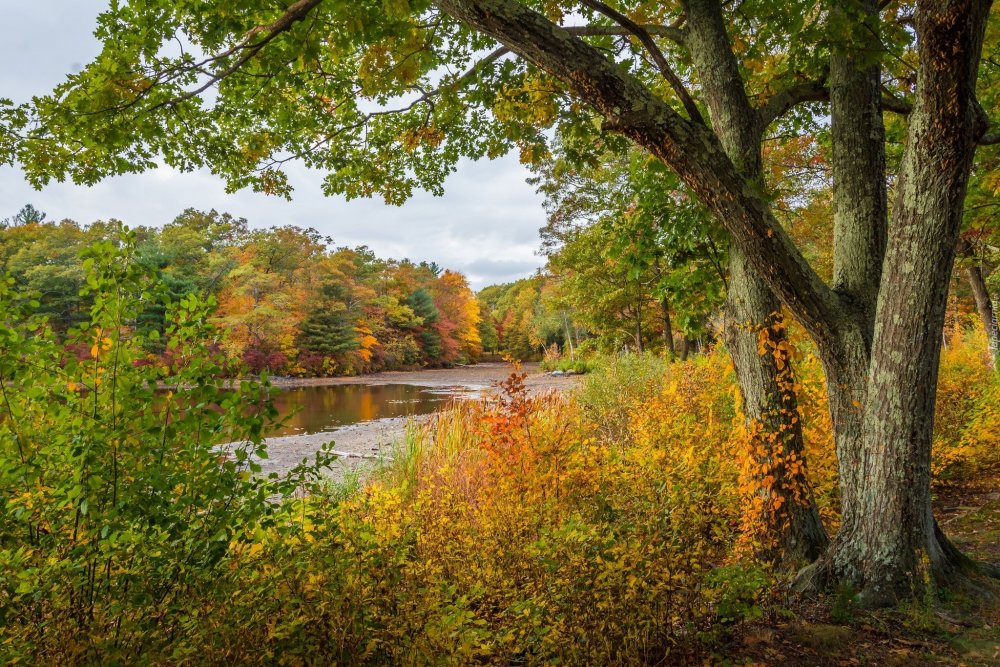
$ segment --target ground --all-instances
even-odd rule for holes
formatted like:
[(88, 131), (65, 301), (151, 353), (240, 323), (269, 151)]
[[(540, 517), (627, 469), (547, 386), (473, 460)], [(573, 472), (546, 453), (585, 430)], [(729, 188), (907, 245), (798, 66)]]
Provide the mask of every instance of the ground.
[[(914, 603), (893, 611), (859, 612), (851, 609), (847, 595), (806, 602), (796, 601), (778, 607), (762, 621), (741, 627), (730, 636), (711, 661), (719, 664), (785, 666), (851, 666), (876, 665), (883, 667), (962, 665), (969, 667), (1000, 667), (1000, 582), (983, 578), (978, 583), (982, 590), (973, 594), (946, 592), (938, 602)], [(957, 483), (939, 491), (935, 503), (936, 516), (953, 542), (978, 561), (1000, 563), (1000, 471)]]

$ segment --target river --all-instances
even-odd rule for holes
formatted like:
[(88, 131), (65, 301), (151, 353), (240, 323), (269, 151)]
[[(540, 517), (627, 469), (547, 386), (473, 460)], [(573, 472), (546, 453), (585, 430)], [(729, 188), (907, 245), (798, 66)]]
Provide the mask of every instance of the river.
[[(342, 478), (345, 470), (374, 465), (380, 460), (391, 456), (393, 444), (403, 437), (407, 420), (423, 418), (453, 401), (479, 398), (493, 385), (507, 377), (514, 369), (506, 363), (484, 363), (469, 367), (381, 373), (374, 375), (348, 378), (275, 379), (275, 403), (285, 424), (266, 435), (269, 458), (260, 462), (265, 472), (286, 472), (305, 458), (309, 458), (325, 443), (334, 441), (334, 449), (342, 455), (329, 474), (335, 479)], [(547, 391), (566, 391), (577, 384), (579, 377), (555, 377), (543, 374), (537, 364), (525, 364), (521, 370), (526, 373), (525, 387), (532, 394)]]

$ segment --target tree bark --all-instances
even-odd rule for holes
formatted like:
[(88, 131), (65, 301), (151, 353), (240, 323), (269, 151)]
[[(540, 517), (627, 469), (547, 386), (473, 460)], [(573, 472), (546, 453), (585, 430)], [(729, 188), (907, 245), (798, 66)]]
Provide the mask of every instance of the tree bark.
[(939, 584), (953, 582), (968, 563), (939, 532), (931, 512), (930, 461), (939, 356), (949, 283), (976, 139), (986, 128), (973, 93), (989, 3), (972, 0), (930, 0), (919, 5), (917, 15), (919, 73), (916, 103), (909, 119), (908, 138), (889, 230), (892, 241), (886, 253), (876, 314), (864, 413), (863, 443), (856, 483), (855, 508), (831, 548), (832, 566), (837, 578), (858, 587), (865, 603), (878, 606), (921, 592), (928, 577)]
[(860, 14), (854, 21), (844, 5), (836, 5), (831, 11), (838, 24), (846, 27), (842, 35), (835, 36), (830, 65), (830, 87), (834, 241), (834, 289), (850, 306), (862, 324), (870, 341), (874, 327), (874, 318), (887, 239), (887, 213), (885, 135), (881, 105), (880, 68), (875, 48), (882, 48), (878, 39), (878, 0), (862, 0), (852, 9)]
[(845, 307), (847, 319), (836, 354), (828, 354), (826, 359), (827, 389), (840, 475), (842, 527), (857, 519), (855, 499), (859, 481), (865, 395), (877, 301), (887, 240), (887, 205), (884, 121), (882, 116), (879, 56), (872, 49), (881, 48), (878, 36), (879, 9), (877, 0), (862, 0), (856, 5), (836, 5), (831, 11), (831, 26), (841, 26), (832, 36), (833, 43), (830, 62), (830, 92), (833, 194), (834, 264), (833, 286)]
[[(788, 466), (792, 461), (804, 462), (804, 446), (787, 341), (781, 321), (781, 304), (736, 244), (730, 250), (725, 336), (741, 391), (744, 416), (746, 420), (752, 480), (756, 487), (751, 508), (756, 526), (765, 528), (759, 557), (788, 564), (813, 561), (828, 543), (817, 509), (813, 506), (804, 467)], [(685, 4), (689, 27), (686, 42), (701, 81), (712, 121), (728, 156), (749, 181), (762, 189), (764, 184), (761, 154), (763, 126), (758, 113), (751, 106), (746, 95), (724, 23), (721, 7), (716, 0), (688, 0)]]

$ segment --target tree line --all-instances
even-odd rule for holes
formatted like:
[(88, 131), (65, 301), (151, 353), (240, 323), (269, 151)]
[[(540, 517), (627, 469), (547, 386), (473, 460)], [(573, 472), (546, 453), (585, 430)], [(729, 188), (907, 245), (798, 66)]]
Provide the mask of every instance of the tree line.
[[(223, 213), (187, 209), (162, 228), (136, 227), (137, 261), (157, 277), (158, 290), (145, 297), (144, 306), (131, 325), (138, 331), (163, 330), (166, 308), (195, 291), (214, 298), (213, 320), (221, 334), (217, 344), (231, 362), (231, 373), (243, 367), (250, 372), (316, 376), (347, 375), (403, 368), (444, 366), (474, 362), (481, 354), (479, 305), (464, 276), (431, 263), (381, 259), (366, 247), (336, 247), (314, 229), (289, 226), (253, 229), (246, 220)], [(81, 225), (71, 220), (45, 221), (45, 214), (27, 206), (0, 226), (0, 273), (10, 273), (19, 288), (37, 294), (40, 306), (55, 331), (64, 334), (88, 318), (91, 302), (84, 294), (86, 268), (79, 253), (96, 242), (115, 240), (122, 226), (117, 220)], [(151, 340), (149, 354), (167, 354)]]

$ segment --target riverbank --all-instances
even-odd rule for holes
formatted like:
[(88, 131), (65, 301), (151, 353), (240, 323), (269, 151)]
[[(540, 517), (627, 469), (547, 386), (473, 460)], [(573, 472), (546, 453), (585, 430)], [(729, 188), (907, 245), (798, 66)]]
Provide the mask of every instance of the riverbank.
[[(269, 459), (260, 461), (264, 474), (272, 472), (285, 473), (306, 458), (311, 458), (320, 447), (331, 441), (335, 443), (333, 448), (340, 456), (329, 474), (335, 480), (342, 480), (351, 472), (361, 472), (378, 464), (380, 460), (391, 457), (393, 444), (402, 440), (409, 420), (424, 421), (430, 419), (432, 414), (407, 418), (400, 417), (370, 421), (347, 425), (327, 432), (273, 437), (267, 439)], [(281, 389), (301, 387), (353, 384), (381, 385), (392, 384), (405, 384), (429, 387), (465, 387), (488, 390), (513, 372), (512, 364), (492, 362), (458, 368), (409, 371), (394, 371), (362, 376), (323, 378), (272, 378), (272, 385)], [(578, 385), (581, 376), (553, 376), (545, 374), (538, 363), (524, 363), (521, 370), (527, 374), (525, 385), (531, 396), (550, 391), (566, 392)]]
[[(432, 387), (464, 386), (478, 388), (488, 388), (505, 379), (514, 371), (513, 365), (505, 362), (489, 362), (473, 365), (439, 369), (423, 369), (411, 371), (387, 371), (366, 375), (339, 377), (313, 377), (307, 378), (271, 377), (272, 384), (278, 388), (289, 388), (313, 386), (329, 386), (347, 384), (365, 384), (370, 385), (403, 384)], [(527, 373), (525, 384), (530, 393), (535, 394), (550, 390), (562, 391), (579, 376), (554, 376), (545, 374), (537, 362), (521, 363), (521, 371)]]

